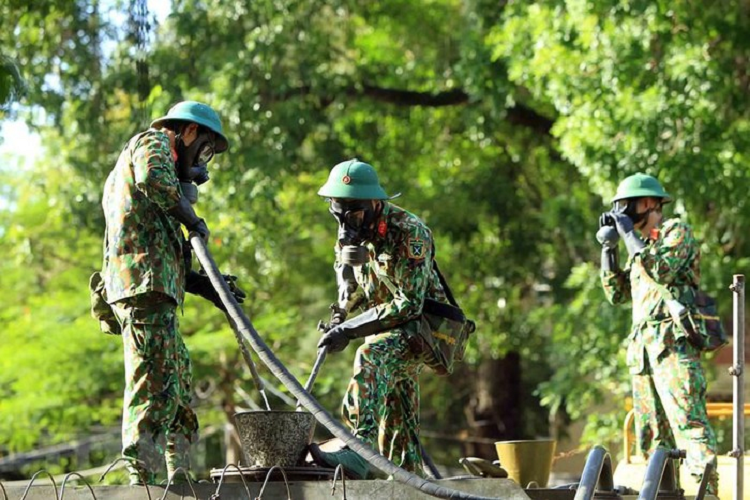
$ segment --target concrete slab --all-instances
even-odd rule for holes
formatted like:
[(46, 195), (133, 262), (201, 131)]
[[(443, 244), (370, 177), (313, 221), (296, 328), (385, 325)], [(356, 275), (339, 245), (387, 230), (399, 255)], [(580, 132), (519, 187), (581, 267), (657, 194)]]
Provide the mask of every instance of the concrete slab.
[[(72, 487), (66, 484), (64, 492), (58, 486), (58, 496), (61, 492), (63, 497), (57, 497), (52, 486), (32, 486), (24, 500), (92, 500), (189, 500), (286, 500), (290, 498), (296, 500), (333, 500), (337, 499), (362, 500), (418, 500), (434, 498), (417, 490), (394, 481), (381, 480), (347, 481), (345, 491), (340, 481), (336, 483), (336, 488), (332, 495), (332, 481), (302, 481), (289, 483), (289, 496), (283, 482), (269, 482), (261, 493), (262, 483), (256, 482), (248, 483), (249, 495), (241, 483), (223, 483), (216, 497), (218, 484), (203, 483), (194, 485), (195, 495), (187, 485), (173, 486), (168, 492), (162, 487), (150, 487), (148, 493), (144, 487), (114, 486), (95, 486), (90, 490), (86, 487)], [(508, 500), (531, 500), (516, 483), (507, 479), (459, 479), (437, 481), (442, 486), (482, 496)], [(5, 487), (7, 494), (7, 500), (21, 500), (26, 487), (14, 486)]]

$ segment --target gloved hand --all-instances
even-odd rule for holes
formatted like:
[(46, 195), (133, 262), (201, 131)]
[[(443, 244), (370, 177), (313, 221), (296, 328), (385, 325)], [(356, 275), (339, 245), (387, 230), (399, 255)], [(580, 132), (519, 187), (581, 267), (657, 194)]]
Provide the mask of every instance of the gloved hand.
[[(212, 302), (215, 306), (223, 311), (226, 310), (222, 302), (218, 293), (213, 286), (203, 269), (199, 272), (191, 271), (186, 275), (186, 292), (200, 296)], [(246, 295), (236, 284), (237, 277), (232, 275), (222, 275), (235, 299), (239, 303), (243, 303)]]
[(347, 346), (350, 340), (385, 331), (388, 327), (382, 323), (378, 317), (376, 309), (370, 309), (354, 318), (335, 326), (322, 336), (317, 346), (319, 348), (327, 347), (329, 352), (340, 352)]
[(321, 320), (318, 324), (318, 328), (322, 333), (326, 333), (334, 327), (340, 325), (345, 321), (348, 314), (346, 310), (340, 307), (336, 304), (332, 303), (329, 307), (331, 311), (330, 319), (328, 323), (323, 323)]
[(172, 208), (167, 212), (185, 226), (188, 231), (193, 231), (199, 234), (202, 240), (207, 244), (210, 233), (204, 220), (198, 217), (189, 201), (185, 196), (181, 196), (179, 203)]
[(245, 292), (239, 287), (237, 283), (238, 277), (233, 275), (222, 275), (229, 288), (235, 299), (239, 304), (243, 303), (245, 298), (247, 297)]
[(610, 212), (610, 214), (614, 220), (619, 234), (622, 238), (626, 246), (629, 255), (632, 256), (638, 254), (645, 248), (645, 244), (635, 232), (633, 223), (630, 217), (625, 214), (625, 207), (621, 207)]
[(186, 226), (189, 232), (196, 232), (200, 236), (204, 243), (208, 243), (209, 235), (210, 237), (210, 232), (206, 224), (204, 219), (200, 218), (195, 224), (191, 226)]
[(619, 242), (620, 237), (616, 228), (616, 224), (613, 216), (608, 212), (604, 212), (599, 219), (599, 229), (596, 234), (597, 241), (604, 247), (609, 248), (616, 248)]
[(320, 349), (327, 346), (328, 352), (339, 352), (345, 350), (351, 339), (347, 336), (345, 332), (337, 328), (332, 328), (321, 337), (317, 347)]
[(634, 225), (632, 221), (629, 216), (625, 214), (625, 208), (621, 207), (611, 211), (607, 214), (603, 214), (602, 218), (609, 214), (609, 216), (616, 226), (618, 232), (624, 239), (626, 234), (634, 231)]

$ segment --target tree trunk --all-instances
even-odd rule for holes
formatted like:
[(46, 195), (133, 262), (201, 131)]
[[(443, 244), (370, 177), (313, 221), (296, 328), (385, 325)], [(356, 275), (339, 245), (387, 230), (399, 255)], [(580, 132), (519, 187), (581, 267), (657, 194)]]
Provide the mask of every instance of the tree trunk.
[(486, 359), (479, 365), (474, 383), (474, 393), (465, 411), (470, 428), (469, 439), (464, 448), (465, 456), (474, 456), (492, 460), (497, 458), (494, 445), (494, 441), (521, 439), (525, 437), (522, 419), (523, 411), (521, 389), (521, 360), (518, 352), (511, 352), (501, 359)]

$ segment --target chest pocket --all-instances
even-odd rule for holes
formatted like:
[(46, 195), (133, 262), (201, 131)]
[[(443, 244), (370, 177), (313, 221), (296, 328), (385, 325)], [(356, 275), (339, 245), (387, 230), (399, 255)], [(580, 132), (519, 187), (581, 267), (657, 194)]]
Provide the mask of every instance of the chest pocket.
[(395, 298), (397, 295), (397, 290), (393, 283), (393, 278), (391, 274), (393, 271), (393, 262), (392, 257), (388, 254), (381, 254), (373, 264), (373, 274), (377, 283), (377, 285), (373, 282), (373, 288), (380, 287), (387, 289), (391, 296)]

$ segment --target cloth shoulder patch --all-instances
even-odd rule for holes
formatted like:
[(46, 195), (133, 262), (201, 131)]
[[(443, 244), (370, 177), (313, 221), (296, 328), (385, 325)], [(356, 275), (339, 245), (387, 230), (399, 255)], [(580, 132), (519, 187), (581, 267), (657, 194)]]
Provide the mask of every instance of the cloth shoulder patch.
[(407, 254), (410, 259), (420, 260), (425, 257), (426, 249), (426, 244), (424, 239), (417, 237), (410, 237), (407, 242)]

